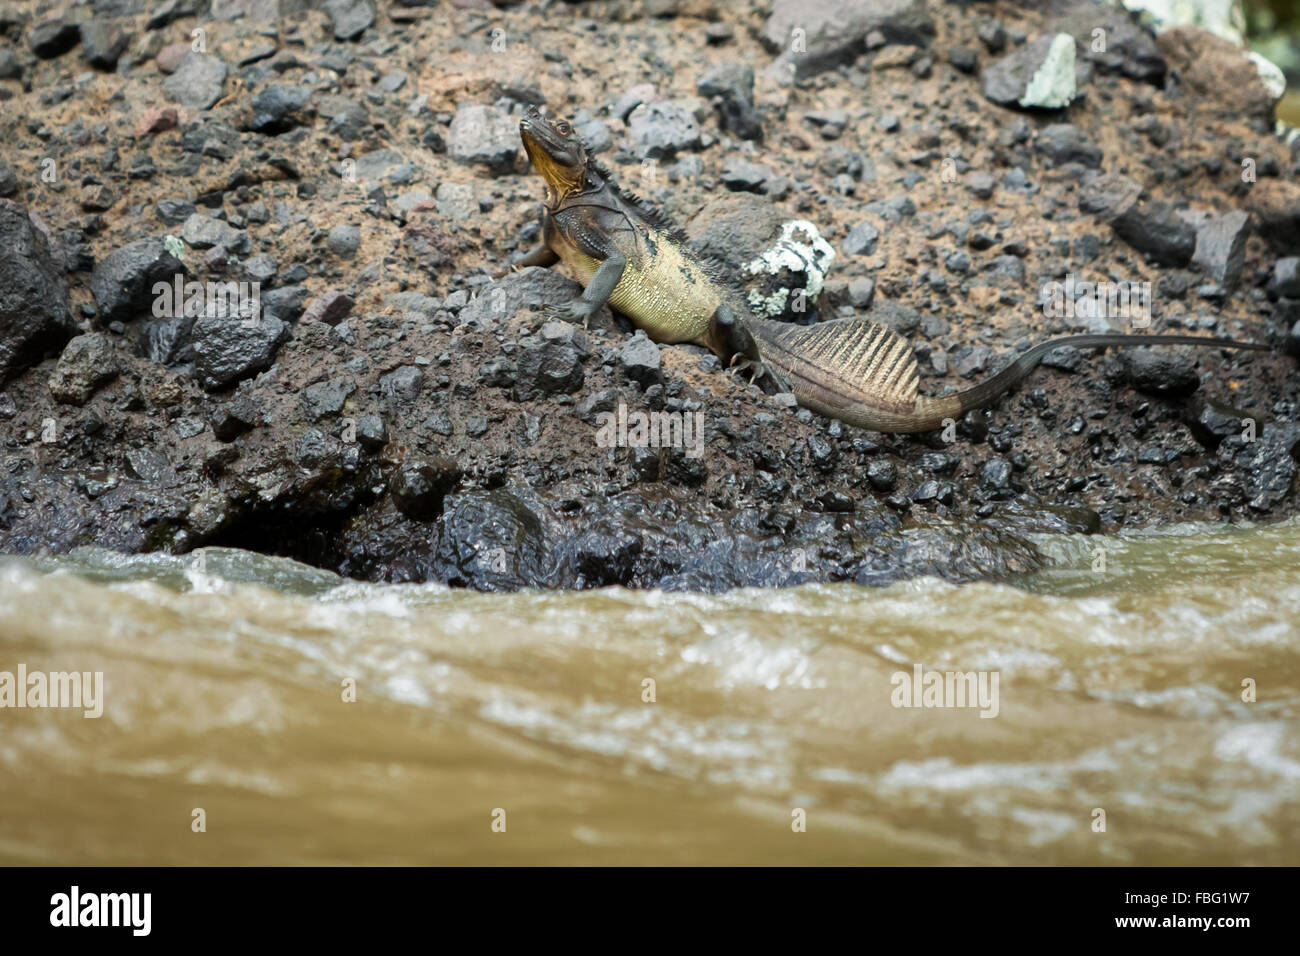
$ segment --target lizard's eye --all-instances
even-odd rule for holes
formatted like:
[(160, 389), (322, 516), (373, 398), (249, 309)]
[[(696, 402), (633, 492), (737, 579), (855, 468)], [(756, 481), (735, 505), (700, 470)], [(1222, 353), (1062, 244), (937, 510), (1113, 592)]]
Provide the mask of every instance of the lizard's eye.
[(572, 127), (565, 121), (561, 120), (556, 122), (555, 127), (558, 132), (564, 136), (569, 136), (572, 132)]

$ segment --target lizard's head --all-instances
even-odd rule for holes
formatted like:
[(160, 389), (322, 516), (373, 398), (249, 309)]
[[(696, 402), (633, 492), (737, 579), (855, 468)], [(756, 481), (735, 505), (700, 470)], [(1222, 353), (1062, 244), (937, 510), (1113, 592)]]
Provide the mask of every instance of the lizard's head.
[(523, 144), (532, 164), (545, 179), (548, 189), (548, 200), (552, 205), (585, 187), (588, 158), (587, 149), (572, 127), (564, 120), (551, 120), (544, 116), (537, 107), (531, 107), (520, 121), (520, 133)]

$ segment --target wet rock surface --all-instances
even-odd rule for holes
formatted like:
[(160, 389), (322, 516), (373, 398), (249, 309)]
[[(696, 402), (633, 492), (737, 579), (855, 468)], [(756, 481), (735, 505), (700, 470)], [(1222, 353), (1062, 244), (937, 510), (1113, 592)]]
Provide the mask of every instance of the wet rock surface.
[[(1294, 157), (1272, 134), (1258, 88), (1237, 103), (1241, 57), (1195, 34), (1158, 39), (1108, 7), (948, 6), (900, 0), (775, 3), (738, 12), (692, 4), (437, 5), (335, 0), (300, 4), (274, 20), (258, 4), (56, 4), (0, 41), (0, 135), (0, 441), (1, 552), (64, 551), (82, 544), (180, 552), (216, 543), (293, 556), (352, 576), (482, 588), (631, 586), (700, 589), (842, 580), (879, 584), (922, 573), (964, 580), (1038, 568), (1032, 534), (1189, 520), (1276, 519), (1296, 513), (1300, 386), (1290, 349), (1300, 349), (1300, 197)], [(510, 268), (537, 241), (541, 180), (523, 166), (517, 118), (535, 102), (571, 119), (629, 188), (664, 209), (756, 301), (799, 323), (855, 314), (886, 323), (910, 339), (929, 395), (978, 382), (1035, 341), (1089, 327), (1093, 317), (1047, 311), (1042, 290), (1051, 281), (1150, 283), (1150, 324), (1105, 317), (1106, 327), (1232, 336), (1275, 344), (1277, 351), (1062, 349), (995, 406), (927, 436), (882, 436), (826, 419), (750, 384), (697, 345), (657, 345), (605, 308), (583, 330), (554, 312), (582, 289), (566, 269)], [(812, 223), (836, 257), (761, 274), (746, 272), (799, 219)], [(1074, 38), (1074, 95), (1056, 107), (1019, 102), (1060, 92), (1039, 69), (1057, 37)], [(1105, 52), (1091, 49), (1094, 28), (1108, 30)]]

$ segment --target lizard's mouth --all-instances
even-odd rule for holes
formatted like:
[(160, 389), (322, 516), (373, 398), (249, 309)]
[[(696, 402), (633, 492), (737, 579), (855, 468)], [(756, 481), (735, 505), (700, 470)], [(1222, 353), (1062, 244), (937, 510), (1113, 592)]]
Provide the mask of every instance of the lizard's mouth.
[(582, 187), (585, 173), (586, 152), (581, 142), (571, 131), (565, 132), (533, 106), (520, 121), (520, 134), (522, 142), (531, 162), (552, 189), (561, 196)]

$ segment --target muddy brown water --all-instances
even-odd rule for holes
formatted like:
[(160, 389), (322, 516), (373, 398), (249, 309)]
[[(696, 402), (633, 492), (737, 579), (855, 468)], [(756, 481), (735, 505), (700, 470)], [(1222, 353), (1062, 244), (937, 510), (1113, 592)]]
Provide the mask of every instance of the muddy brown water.
[[(44, 864), (744, 863), (1033, 864), (1296, 863), (1300, 831), (1300, 522), (1263, 527), (1186, 526), (1120, 536), (1040, 538), (1056, 567), (1018, 580), (957, 586), (927, 578), (877, 590), (842, 584), (706, 595), (608, 589), (582, 593), (475, 594), (431, 585), (364, 585), (283, 560), (218, 548), (185, 558), (84, 551), (65, 558), (0, 558), (0, 672), (103, 672), (102, 717), (71, 709), (0, 708), (0, 862)], [(893, 707), (914, 667), (997, 676), (996, 717), (975, 708)]]

